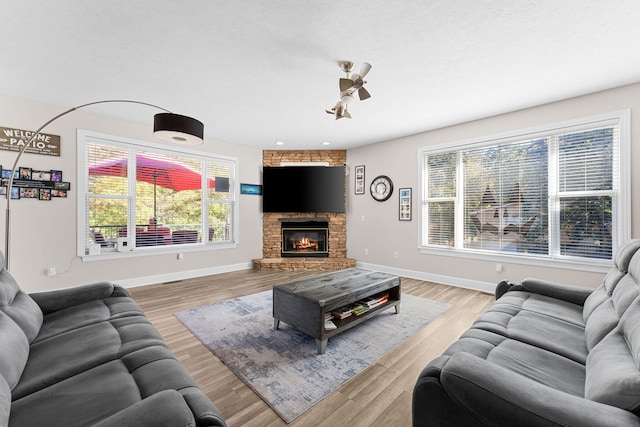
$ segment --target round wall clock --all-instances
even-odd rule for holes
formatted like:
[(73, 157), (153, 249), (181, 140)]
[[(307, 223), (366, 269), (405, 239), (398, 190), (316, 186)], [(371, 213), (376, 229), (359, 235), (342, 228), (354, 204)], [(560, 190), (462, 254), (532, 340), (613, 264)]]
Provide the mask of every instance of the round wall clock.
[(384, 175), (380, 175), (373, 180), (370, 186), (370, 191), (371, 195), (375, 200), (380, 202), (385, 201), (391, 197), (393, 190), (393, 184), (390, 178)]

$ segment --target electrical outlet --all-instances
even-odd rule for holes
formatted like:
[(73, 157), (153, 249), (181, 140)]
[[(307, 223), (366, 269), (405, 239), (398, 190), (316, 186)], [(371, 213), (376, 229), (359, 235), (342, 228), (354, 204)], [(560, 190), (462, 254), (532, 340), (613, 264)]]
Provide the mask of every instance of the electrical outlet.
[(177, 255), (177, 259), (179, 262), (183, 261), (184, 258), (183, 253), (178, 253)]
[(369, 254), (368, 248), (365, 248), (364, 250), (364, 254), (367, 255)]
[(497, 263), (496, 266), (496, 272), (502, 272), (503, 270), (503, 265), (501, 263)]
[(57, 274), (56, 268), (54, 267), (49, 267), (46, 269), (46, 273), (47, 277), (55, 277)]
[(399, 258), (399, 254), (398, 251), (395, 251), (394, 254), (394, 258), (397, 259)]

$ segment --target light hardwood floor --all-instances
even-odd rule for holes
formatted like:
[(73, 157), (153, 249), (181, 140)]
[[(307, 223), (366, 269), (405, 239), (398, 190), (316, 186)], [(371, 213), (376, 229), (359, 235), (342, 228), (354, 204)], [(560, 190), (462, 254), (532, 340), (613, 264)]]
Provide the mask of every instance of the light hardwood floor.
[[(402, 278), (402, 292), (452, 304), (452, 308), (364, 371), (289, 424), (295, 427), (305, 426), (352, 427), (379, 425), (406, 427), (411, 425), (411, 402), (413, 386), (418, 375), (428, 362), (439, 355), (469, 327), (476, 317), (490, 306), (494, 299), (490, 294), (412, 279)], [(318, 272), (293, 272), (245, 270), (173, 282), (128, 289), (159, 331), (172, 351), (187, 369), (196, 382), (221, 412), (230, 427), (249, 426), (288, 426), (261, 399), (198, 341), (172, 314), (178, 311), (270, 289), (275, 284), (312, 275)]]

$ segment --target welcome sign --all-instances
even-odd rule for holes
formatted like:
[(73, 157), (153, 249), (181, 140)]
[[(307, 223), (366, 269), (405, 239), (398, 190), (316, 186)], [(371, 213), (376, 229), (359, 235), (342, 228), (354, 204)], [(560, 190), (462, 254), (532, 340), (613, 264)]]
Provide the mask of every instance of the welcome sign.
[[(24, 130), (20, 129), (3, 127), (0, 126), (0, 149), (3, 150), (16, 152), (22, 149), (33, 135), (33, 131)], [(24, 152), (52, 156), (60, 156), (60, 135), (55, 135), (42, 133), (38, 133), (34, 140)]]

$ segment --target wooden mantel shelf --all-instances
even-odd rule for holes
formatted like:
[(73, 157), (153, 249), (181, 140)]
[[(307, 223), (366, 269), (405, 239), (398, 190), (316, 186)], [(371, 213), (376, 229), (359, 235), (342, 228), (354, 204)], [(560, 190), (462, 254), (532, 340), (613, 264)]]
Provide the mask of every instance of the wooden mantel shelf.
[(291, 258), (264, 258), (252, 260), (254, 269), (259, 270), (279, 270), (294, 271), (298, 270), (321, 271), (337, 270), (350, 268), (354, 268), (357, 260), (343, 257), (339, 258), (328, 257), (330, 258), (322, 258), (312, 257), (308, 258), (300, 257), (295, 257)]

